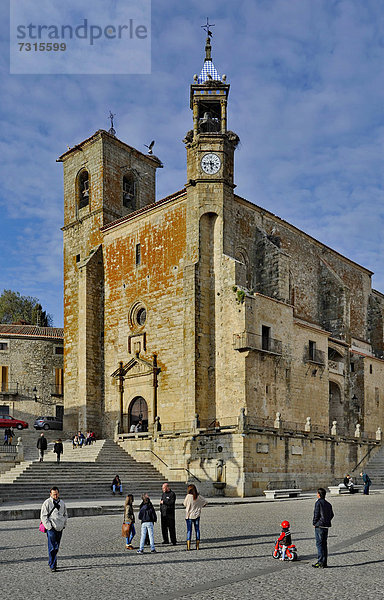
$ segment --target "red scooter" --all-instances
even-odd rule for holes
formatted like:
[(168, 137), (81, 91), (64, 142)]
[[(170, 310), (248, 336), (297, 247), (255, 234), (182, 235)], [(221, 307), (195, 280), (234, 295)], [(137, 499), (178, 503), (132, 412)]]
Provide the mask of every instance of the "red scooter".
[[(285, 560), (294, 561), (298, 559), (298, 555), (296, 545), (292, 544), (286, 547)], [(282, 547), (281, 543), (277, 540), (273, 552), (272, 556), (276, 559), (280, 559), (282, 555)]]

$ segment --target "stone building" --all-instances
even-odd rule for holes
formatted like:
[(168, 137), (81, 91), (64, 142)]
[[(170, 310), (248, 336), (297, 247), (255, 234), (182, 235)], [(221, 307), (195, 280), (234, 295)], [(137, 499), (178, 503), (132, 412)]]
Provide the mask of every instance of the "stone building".
[(0, 414), (10, 414), (16, 418), (27, 421), (31, 428), (36, 417), (42, 415), (63, 417), (63, 328), (32, 326), (34, 325), (0, 324)]
[[(376, 430), (384, 423), (383, 295), (371, 288), (372, 273), (258, 205), (235, 194), (234, 156), (239, 137), (227, 127), (227, 106), (230, 87), (225, 76), (220, 77), (214, 67), (208, 37), (203, 68), (189, 89), (194, 128), (186, 134), (187, 171), (185, 188), (155, 203), (155, 173), (162, 163), (151, 153), (145, 155), (115, 137), (114, 132), (99, 131), (58, 158), (64, 164), (65, 398), (66, 429), (95, 429), (100, 436), (114, 436), (117, 421), (121, 442), (130, 453), (144, 455), (165, 473), (184, 477), (186, 468), (207, 485), (213, 481), (229, 495), (258, 494), (271, 480), (294, 479), (303, 487), (326, 483), (362, 460), (376, 440)], [(127, 433), (140, 418), (148, 432), (137, 435)]]

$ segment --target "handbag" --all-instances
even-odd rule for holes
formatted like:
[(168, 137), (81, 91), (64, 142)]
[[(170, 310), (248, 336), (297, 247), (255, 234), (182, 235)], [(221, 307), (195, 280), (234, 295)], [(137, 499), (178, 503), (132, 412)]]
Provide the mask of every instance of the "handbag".
[(123, 523), (122, 526), (122, 537), (129, 537), (129, 535), (131, 527), (131, 523)]
[(46, 533), (46, 529), (42, 522), (40, 522), (39, 529), (40, 532)]
[[(39, 527), (39, 531), (44, 533), (48, 532), (47, 531), (45, 527), (42, 522), (40, 522)], [(48, 513), (47, 518), (49, 519), (50, 516), (55, 508), (54, 506), (51, 511)]]

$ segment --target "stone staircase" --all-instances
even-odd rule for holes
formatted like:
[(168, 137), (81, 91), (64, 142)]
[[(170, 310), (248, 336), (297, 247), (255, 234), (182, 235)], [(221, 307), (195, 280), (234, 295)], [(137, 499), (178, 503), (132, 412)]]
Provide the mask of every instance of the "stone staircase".
[[(384, 488), (384, 445), (369, 461), (366, 466), (363, 470), (367, 472), (369, 476), (372, 481), (372, 488), (375, 489), (380, 488)], [(357, 471), (361, 472), (362, 468)]]
[[(111, 440), (101, 440), (93, 446), (73, 450), (71, 445), (65, 444), (63, 460), (58, 466), (55, 461), (56, 456), (51, 451), (52, 457), (41, 463), (37, 461), (25, 461), (14, 467), (0, 477), (0, 497), (4, 502), (18, 501), (43, 501), (47, 496), (52, 485), (58, 485), (62, 499), (86, 499), (111, 497), (111, 481), (118, 473), (123, 484), (123, 494), (132, 493), (138, 498), (143, 492), (147, 492), (157, 500), (161, 494), (161, 486), (165, 479), (151, 464), (136, 461), (124, 450)], [(186, 492), (186, 485), (181, 482), (170, 482), (171, 487), (179, 498), (184, 496)], [(92, 454), (85, 453), (94, 449)]]

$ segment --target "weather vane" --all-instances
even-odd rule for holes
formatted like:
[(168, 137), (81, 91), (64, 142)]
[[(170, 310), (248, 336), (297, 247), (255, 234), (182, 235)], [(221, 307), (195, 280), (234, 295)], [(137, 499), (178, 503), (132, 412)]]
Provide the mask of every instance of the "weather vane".
[(208, 36), (208, 37), (212, 37), (213, 34), (212, 33), (210, 30), (210, 27), (214, 27), (216, 25), (214, 24), (209, 24), (209, 20), (207, 16), (207, 23), (205, 25), (201, 26), (206, 32)]
[(117, 116), (110, 111), (109, 112), (109, 118), (111, 122), (111, 126), (109, 130), (109, 133), (114, 136), (115, 136), (116, 132), (114, 128), (114, 117)]

